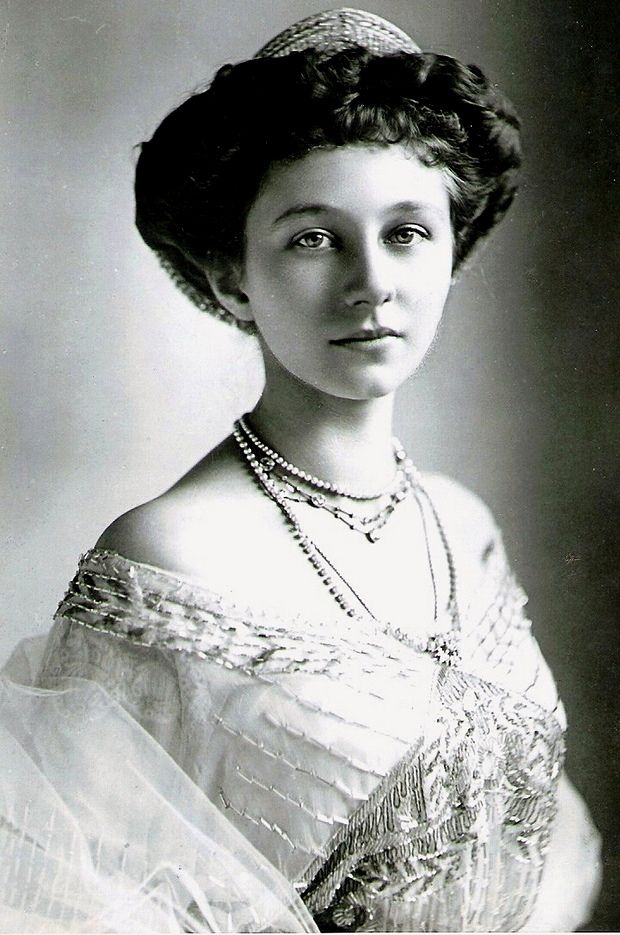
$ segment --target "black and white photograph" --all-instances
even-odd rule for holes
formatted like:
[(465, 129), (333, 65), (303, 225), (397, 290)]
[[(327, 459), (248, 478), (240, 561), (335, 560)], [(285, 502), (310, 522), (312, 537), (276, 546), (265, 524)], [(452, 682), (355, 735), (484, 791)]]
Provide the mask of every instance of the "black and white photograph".
[(361, 8), (302, 0), (0, 0), (2, 379), (0, 625), (0, 933), (365, 932), (612, 932), (620, 930), (619, 380), (618, 249), (618, 26), (616, 9), (600, 0), (366, 0)]

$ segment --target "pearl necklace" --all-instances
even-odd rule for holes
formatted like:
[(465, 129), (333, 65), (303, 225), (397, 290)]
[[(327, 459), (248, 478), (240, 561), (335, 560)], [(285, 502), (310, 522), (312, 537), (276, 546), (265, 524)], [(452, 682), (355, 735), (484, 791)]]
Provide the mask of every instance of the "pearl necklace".
[[(389, 488), (372, 494), (353, 493), (342, 487), (316, 477), (300, 469), (284, 458), (254, 434), (245, 417), (239, 420), (239, 427), (265, 469), (286, 499), (304, 503), (326, 511), (334, 518), (342, 522), (350, 529), (364, 536), (372, 543), (379, 541), (386, 525), (397, 506), (405, 500), (414, 488), (417, 472), (398, 440), (393, 440), (396, 472)], [(338, 503), (330, 502), (330, 496), (366, 503), (382, 501), (380, 507), (370, 515), (362, 515)]]
[(280, 454), (270, 447), (249, 428), (246, 415), (241, 417), (235, 424), (243, 432), (254, 448), (263, 453), (261, 461), (264, 467), (270, 472), (277, 464), (283, 473), (292, 475), (313, 488), (352, 500), (367, 501), (376, 500), (391, 493), (403, 470), (404, 462), (408, 462), (408, 467), (413, 468), (398, 440), (394, 438), (394, 455), (397, 467), (396, 474), (388, 488), (379, 492), (367, 493), (351, 492), (341, 486), (319, 478), (304, 471), (285, 459)]
[[(234, 423), (233, 436), (251, 471), (263, 492), (273, 500), (284, 515), (293, 537), (340, 609), (351, 619), (365, 623), (367, 618), (357, 612), (335, 583), (332, 574), (337, 575), (372, 621), (380, 626), (383, 632), (415, 650), (429, 653), (441, 664), (452, 665), (460, 660), (459, 641), (459, 617), (456, 596), (456, 571), (443, 526), (432, 501), (418, 480), (419, 489), (424, 495), (432, 511), (447, 559), (449, 575), (449, 597), (446, 609), (451, 621), (451, 630), (430, 635), (427, 640), (413, 639), (399, 627), (378, 621), (362, 599), (311, 538), (305, 534), (298, 520), (270, 475), (267, 468), (257, 456), (248, 440), (248, 431), (240, 419)], [(271, 458), (272, 449), (268, 449), (270, 459), (288, 467), (295, 467), (273, 452), (281, 461)], [(262, 442), (254, 447), (262, 451)], [(296, 468), (297, 476), (303, 474)], [(330, 489), (337, 487), (330, 484)]]

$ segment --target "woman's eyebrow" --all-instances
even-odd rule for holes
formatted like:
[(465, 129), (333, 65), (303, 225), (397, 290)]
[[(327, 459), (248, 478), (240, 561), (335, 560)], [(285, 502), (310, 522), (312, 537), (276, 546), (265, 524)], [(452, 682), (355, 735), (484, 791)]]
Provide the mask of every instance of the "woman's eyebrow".
[(428, 212), (438, 216), (442, 216), (446, 213), (443, 208), (430, 201), (403, 201), (389, 207), (386, 213), (397, 212)]
[[(290, 207), (275, 218), (272, 226), (276, 226), (287, 220), (310, 215), (324, 214), (334, 210), (333, 206), (320, 203), (300, 203)], [(411, 201), (405, 200), (385, 207), (382, 213), (389, 214), (404, 212), (421, 212), (434, 214), (441, 217), (446, 213), (441, 207), (430, 201)]]
[(319, 214), (329, 212), (330, 206), (318, 203), (302, 203), (293, 206), (287, 209), (274, 220), (273, 224), (274, 226), (290, 218), (302, 216), (309, 214)]

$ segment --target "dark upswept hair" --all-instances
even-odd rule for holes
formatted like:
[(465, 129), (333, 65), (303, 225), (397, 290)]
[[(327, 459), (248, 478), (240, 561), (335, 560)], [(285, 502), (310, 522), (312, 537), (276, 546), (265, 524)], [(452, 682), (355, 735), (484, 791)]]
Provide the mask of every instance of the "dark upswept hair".
[(157, 252), (165, 267), (195, 300), (204, 297), (204, 307), (217, 305), (204, 273), (205, 265), (242, 259), (246, 216), (270, 167), (299, 158), (314, 150), (352, 144), (405, 144), (426, 164), (443, 168), (449, 176), (455, 269), (468, 255), (476, 242), (502, 218), (514, 198), (521, 159), (519, 120), (512, 105), (475, 66), (466, 66), (450, 56), (428, 53), (377, 56), (361, 48), (351, 48), (324, 59), (311, 50), (276, 58), (255, 59), (221, 67), (208, 89), (193, 95), (165, 118), (150, 141), (142, 144), (136, 172), (136, 223), (145, 242)]

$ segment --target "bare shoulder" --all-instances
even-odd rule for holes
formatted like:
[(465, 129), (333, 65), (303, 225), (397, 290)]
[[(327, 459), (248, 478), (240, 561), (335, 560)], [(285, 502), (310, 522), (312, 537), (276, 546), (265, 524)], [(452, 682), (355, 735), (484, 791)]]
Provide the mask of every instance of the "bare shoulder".
[(232, 557), (241, 558), (245, 541), (253, 519), (261, 510), (263, 499), (252, 484), (230, 438), (224, 441), (163, 494), (126, 512), (111, 523), (99, 538), (96, 547), (116, 552), (134, 561), (145, 563), (170, 571), (202, 578), (209, 568), (209, 577), (231, 567)]
[(103, 532), (96, 543), (97, 548), (112, 551), (132, 560), (168, 568), (168, 555), (170, 551), (170, 517), (165, 505), (165, 494), (151, 501), (138, 505), (115, 519)]

